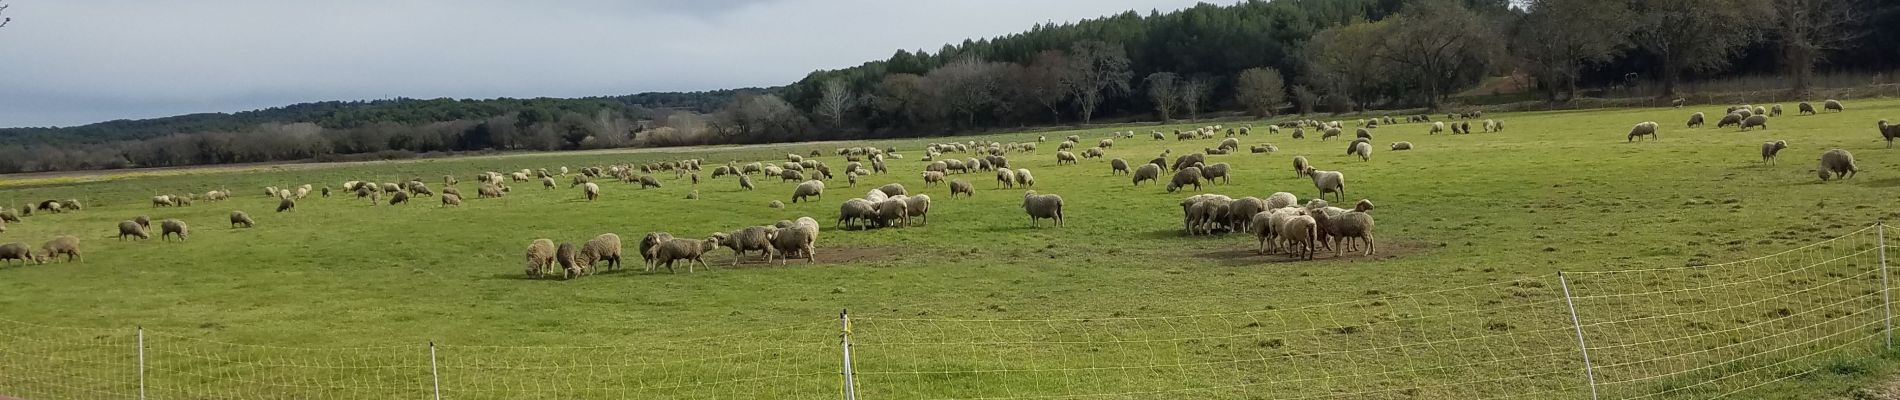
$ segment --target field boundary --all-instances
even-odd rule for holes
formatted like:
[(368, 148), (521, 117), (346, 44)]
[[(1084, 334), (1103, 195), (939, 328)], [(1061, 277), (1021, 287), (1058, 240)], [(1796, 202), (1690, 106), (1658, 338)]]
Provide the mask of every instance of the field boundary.
[(168, 398), (733, 398), (866, 399), (1277, 398), (1285, 399), (1403, 397), (1491, 399), (1542, 398), (1600, 399), (1723, 398), (1785, 381), (1846, 369), (1893, 354), (1892, 307), (1883, 223), (1876, 223), (1846, 234), (1756, 258), (1718, 264), (1638, 269), (1569, 271), (1417, 293), (1387, 294), (1340, 302), (1234, 312), (1140, 317), (1013, 319), (948, 319), (842, 313), (780, 328), (736, 329), (725, 335), (587, 346), (457, 345), (432, 342), (389, 346), (312, 348), (229, 343), (136, 327), (113, 329), (59, 327), (0, 319), (0, 399), (67, 398), (163, 399)]

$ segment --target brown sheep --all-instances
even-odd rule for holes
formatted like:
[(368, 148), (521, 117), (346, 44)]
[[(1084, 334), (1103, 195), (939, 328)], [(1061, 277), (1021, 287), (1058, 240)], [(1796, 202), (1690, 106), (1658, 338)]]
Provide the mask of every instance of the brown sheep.
[(230, 222), (232, 227), (236, 228), (241, 225), (245, 228), (251, 228), (254, 224), (254, 220), (246, 213), (242, 211), (232, 211), (230, 214)]
[(161, 222), (161, 236), (162, 240), (168, 240), (174, 233), (180, 241), (186, 241), (189, 235), (189, 229), (185, 222), (175, 219), (166, 219)]
[(280, 199), (280, 203), (275, 212), (284, 212), (292, 210), (296, 207), (296, 203), (294, 199), (288, 198)]
[(43, 244), (42, 248), (44, 261), (56, 260), (58, 255), (65, 255), (67, 263), (82, 260), (80, 252), (80, 244), (78, 238), (70, 235), (63, 236), (59, 236)]
[(123, 241), (127, 237), (133, 237), (137, 239), (149, 239), (149, 235), (144, 227), (134, 221), (128, 220), (122, 221), (119, 225), (119, 240)]
[(0, 260), (9, 261), (16, 260), (20, 260), (23, 266), (26, 261), (31, 261), (37, 264), (43, 264), (44, 262), (40, 257), (32, 252), (28, 246), (24, 243), (15, 242), (0, 245)]
[(652, 261), (651, 254), (651, 250), (658, 245), (674, 238), (670, 233), (664, 232), (652, 232), (644, 236), (639, 245), (638, 249), (643, 259), (644, 264), (649, 265), (648, 271), (651, 271), (651, 265)]
[(713, 249), (719, 248), (717, 240), (711, 238), (700, 240), (674, 238), (659, 244), (649, 250), (651, 254), (651, 264), (647, 267), (650, 272), (653, 267), (664, 264), (669, 272), (676, 272), (673, 266), (676, 261), (686, 260), (689, 273), (694, 272), (693, 267), (694, 262), (709, 268), (711, 267), (703, 260), (703, 256)]

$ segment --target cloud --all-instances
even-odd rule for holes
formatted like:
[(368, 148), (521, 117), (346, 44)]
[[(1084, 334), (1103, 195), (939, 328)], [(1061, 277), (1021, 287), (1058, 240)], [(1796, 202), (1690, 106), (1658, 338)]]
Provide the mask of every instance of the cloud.
[(913, 1), (897, 2), (864, 0), (554, 1), (444, 0), (303, 2), (224, 0), (138, 1), (132, 0), (15, 0), (7, 13), (15, 22), (0, 30), (0, 53), (8, 59), (0, 71), (0, 126), (72, 125), (119, 118), (145, 118), (192, 112), (238, 111), (308, 101), (418, 97), (563, 97), (783, 85), (817, 69), (846, 67), (888, 56), (898, 48), (934, 50), (946, 43), (1018, 32), (1037, 22), (1079, 20), (1131, 10), (1176, 9), (1194, 4), (1183, 0)]

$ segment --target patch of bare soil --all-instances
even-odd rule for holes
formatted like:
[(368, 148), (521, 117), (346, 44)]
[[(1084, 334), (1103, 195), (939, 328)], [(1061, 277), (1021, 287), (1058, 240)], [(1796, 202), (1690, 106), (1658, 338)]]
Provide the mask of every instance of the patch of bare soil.
[[(895, 258), (903, 253), (903, 249), (892, 247), (821, 247), (816, 248), (817, 258), (815, 263), (805, 258), (794, 258), (787, 261), (787, 265), (793, 266), (806, 264), (821, 265), (844, 265), (878, 261)], [(715, 267), (731, 267), (733, 260), (733, 253), (728, 249), (720, 249), (705, 261)], [(766, 266), (765, 257), (752, 252), (740, 260), (739, 267)], [(771, 265), (776, 266), (779, 262), (775, 259)]]
[(1333, 251), (1322, 247), (1316, 252), (1312, 260), (1296, 259), (1284, 253), (1276, 254), (1258, 254), (1257, 242), (1252, 246), (1241, 248), (1232, 248), (1188, 254), (1191, 256), (1229, 266), (1236, 266), (1279, 263), (1308, 262), (1339, 263), (1379, 262), (1390, 259), (1412, 256), (1426, 252), (1434, 246), (1429, 243), (1405, 241), (1377, 241), (1374, 247), (1374, 253), (1370, 256), (1363, 255), (1363, 248), (1358, 251), (1342, 251), (1336, 258)]

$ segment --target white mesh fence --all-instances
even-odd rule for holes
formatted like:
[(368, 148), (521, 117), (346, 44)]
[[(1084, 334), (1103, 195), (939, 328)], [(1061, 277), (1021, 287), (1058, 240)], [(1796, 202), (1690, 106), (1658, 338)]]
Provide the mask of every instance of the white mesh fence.
[(621, 343), (494, 346), (447, 343), (345, 348), (308, 348), (229, 343), (150, 330), (53, 327), (0, 319), (0, 399), (839, 399), (1074, 399), (1234, 398), (1257, 399), (1553, 399), (1738, 398), (1821, 371), (1859, 368), (1889, 350), (1890, 302), (1881, 227), (1875, 227), (1757, 259), (1715, 265), (1618, 271), (1572, 272), (1410, 294), (1366, 293), (1359, 300), (1238, 312), (1173, 316), (1028, 319), (942, 319), (854, 314), (849, 335), (854, 385), (845, 386), (841, 320), (817, 316), (810, 323), (697, 337), (658, 337)]

